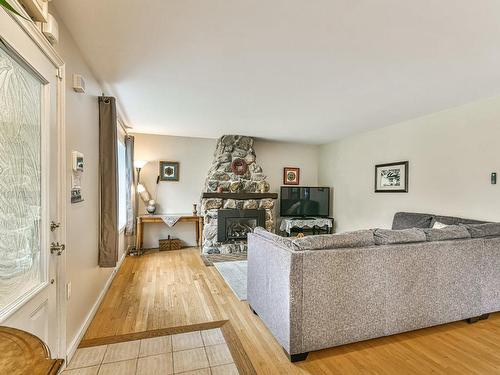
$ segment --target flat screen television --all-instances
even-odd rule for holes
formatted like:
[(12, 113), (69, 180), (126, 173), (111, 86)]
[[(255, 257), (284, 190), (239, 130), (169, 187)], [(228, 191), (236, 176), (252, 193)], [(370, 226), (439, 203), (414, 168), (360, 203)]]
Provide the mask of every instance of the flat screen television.
[(330, 187), (295, 187), (281, 186), (280, 203), (280, 215), (283, 217), (329, 217), (330, 201)]

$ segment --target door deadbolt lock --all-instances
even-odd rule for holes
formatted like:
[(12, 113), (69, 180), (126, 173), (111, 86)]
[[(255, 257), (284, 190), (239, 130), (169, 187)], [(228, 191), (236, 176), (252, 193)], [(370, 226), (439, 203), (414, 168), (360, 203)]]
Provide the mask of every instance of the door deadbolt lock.
[(52, 254), (56, 253), (59, 257), (65, 249), (65, 245), (58, 242), (52, 242), (50, 248), (51, 255)]

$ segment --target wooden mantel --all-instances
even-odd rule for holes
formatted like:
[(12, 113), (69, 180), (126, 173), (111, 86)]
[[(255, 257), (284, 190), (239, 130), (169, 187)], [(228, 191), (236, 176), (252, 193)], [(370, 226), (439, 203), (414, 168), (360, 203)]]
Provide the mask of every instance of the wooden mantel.
[(225, 193), (203, 193), (201, 198), (218, 198), (227, 199), (244, 200), (257, 199), (255, 200), (262, 199), (278, 199), (278, 193), (231, 193), (227, 192)]

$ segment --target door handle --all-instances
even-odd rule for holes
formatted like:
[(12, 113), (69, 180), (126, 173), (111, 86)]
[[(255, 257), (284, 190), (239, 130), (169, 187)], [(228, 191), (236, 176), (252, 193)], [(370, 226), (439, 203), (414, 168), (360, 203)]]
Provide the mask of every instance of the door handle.
[(59, 257), (65, 249), (65, 245), (58, 242), (52, 242), (50, 248), (51, 255), (52, 254), (56, 253)]

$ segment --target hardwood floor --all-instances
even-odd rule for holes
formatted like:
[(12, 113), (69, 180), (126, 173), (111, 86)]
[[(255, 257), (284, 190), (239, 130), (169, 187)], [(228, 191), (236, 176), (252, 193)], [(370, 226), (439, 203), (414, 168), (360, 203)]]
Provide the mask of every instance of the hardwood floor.
[(127, 257), (82, 341), (82, 345), (111, 336), (226, 320), (230, 321), (235, 332), (258, 374), (476, 374), (500, 374), (500, 313), (492, 314), (489, 319), (470, 325), (464, 322), (458, 322), (445, 325), (310, 353), (307, 361), (296, 364), (291, 364), (276, 341), (257, 316), (252, 314), (247, 303), (238, 300), (220, 276), (214, 267), (204, 267), (197, 248), (177, 251), (148, 253), (141, 257)]

